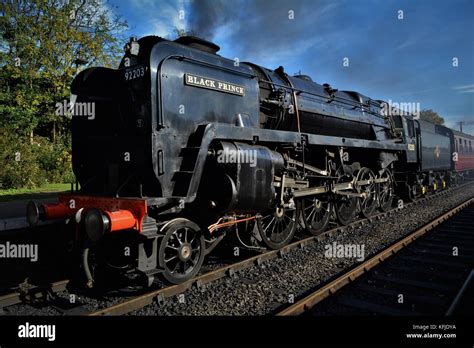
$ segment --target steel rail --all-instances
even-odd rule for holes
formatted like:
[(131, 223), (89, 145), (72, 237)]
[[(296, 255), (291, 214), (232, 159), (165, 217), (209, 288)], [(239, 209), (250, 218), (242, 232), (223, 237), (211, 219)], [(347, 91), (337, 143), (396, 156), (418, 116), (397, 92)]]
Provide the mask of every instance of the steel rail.
[(345, 286), (353, 282), (361, 276), (405, 247), (421, 236), (432, 230), (432, 229), (453, 216), (474, 202), (474, 198), (471, 198), (464, 202), (425, 225), (377, 254), (371, 258), (327, 284), (286, 308), (275, 314), (278, 316), (289, 316), (300, 315), (307, 311), (326, 298), (330, 296)]
[(42, 294), (49, 291), (54, 292), (62, 291), (66, 289), (67, 285), (69, 284), (69, 280), (64, 280), (52, 283), (48, 286), (35, 286), (24, 291), (17, 291), (6, 295), (0, 296), (0, 309), (10, 306), (22, 303), (26, 299), (36, 298), (40, 298)]
[(474, 278), (474, 270), (473, 268), (468, 276), (462, 286), (458, 293), (457, 293), (455, 298), (451, 304), (448, 310), (445, 314), (447, 316), (451, 316), (459, 306), (459, 304), (464, 295), (465, 292), (471, 282)]
[(140, 309), (151, 304), (156, 300), (161, 301), (165, 299), (180, 294), (194, 286), (201, 288), (207, 284), (227, 276), (233, 276), (236, 272), (256, 266), (260, 266), (263, 262), (280, 257), (295, 249), (304, 247), (312, 243), (321, 241), (347, 228), (365, 224), (405, 209), (410, 206), (419, 204), (425, 201), (440, 197), (471, 183), (469, 182), (463, 185), (447, 189), (407, 204), (402, 208), (394, 208), (386, 212), (381, 212), (370, 217), (357, 220), (346, 226), (340, 226), (326, 231), (317, 236), (310, 236), (287, 245), (279, 250), (272, 250), (223, 267), (196, 277), (181, 284), (170, 286), (152, 291), (106, 308), (85, 314), (89, 316), (123, 315)]

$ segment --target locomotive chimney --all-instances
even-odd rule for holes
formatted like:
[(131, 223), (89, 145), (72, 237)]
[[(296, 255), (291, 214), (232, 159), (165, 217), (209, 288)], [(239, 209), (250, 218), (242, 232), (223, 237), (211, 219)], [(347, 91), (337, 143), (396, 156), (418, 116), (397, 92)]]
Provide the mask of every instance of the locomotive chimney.
[(220, 50), (219, 46), (209, 41), (193, 36), (182, 36), (174, 40), (174, 42), (194, 48), (205, 52), (215, 54)]

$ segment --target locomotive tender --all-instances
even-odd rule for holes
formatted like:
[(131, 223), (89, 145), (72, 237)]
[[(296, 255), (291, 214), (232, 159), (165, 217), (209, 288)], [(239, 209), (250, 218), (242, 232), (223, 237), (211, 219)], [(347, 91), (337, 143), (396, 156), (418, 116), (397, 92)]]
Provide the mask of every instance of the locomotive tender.
[(323, 232), (333, 218), (345, 226), (359, 215), (370, 216), (378, 209), (390, 210), (395, 193), (413, 199), (427, 192), (451, 185), (457, 179), (452, 158), (453, 134), (448, 128), (419, 121), (410, 116), (383, 115), (383, 102), (352, 91), (339, 91), (326, 84), (320, 85), (307, 76), (288, 76), (282, 67), (272, 70), (249, 63), (240, 63), (218, 56), (218, 45), (193, 37), (182, 37), (174, 41), (150, 36), (127, 42), (124, 56), (118, 69), (98, 67), (86, 69), (76, 76), (70, 88), (78, 103), (95, 103), (96, 116), (92, 119), (75, 115), (72, 122), (72, 141), (73, 168), (81, 188), (79, 192), (61, 196), (57, 204), (28, 204), (27, 216), (32, 227), (41, 219), (67, 218), (81, 251), (81, 263), (90, 287), (96, 279), (97, 259), (103, 260), (108, 267), (137, 271), (150, 285), (156, 274), (173, 283), (180, 283), (196, 276), (206, 255), (228, 234), (235, 234), (243, 247), (281, 248), (291, 241), (298, 228), (315, 235)]

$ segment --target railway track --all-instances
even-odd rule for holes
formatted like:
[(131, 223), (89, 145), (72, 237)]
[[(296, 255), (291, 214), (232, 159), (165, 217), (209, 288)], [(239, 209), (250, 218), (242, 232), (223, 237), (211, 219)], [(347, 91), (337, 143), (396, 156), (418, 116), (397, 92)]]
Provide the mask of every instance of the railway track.
[(424, 315), (452, 315), (458, 308), (465, 291), (473, 280), (474, 258), (474, 198), (471, 198), (362, 263), (276, 314), (280, 316), (301, 315), (339, 314)]
[[(123, 315), (140, 309), (151, 304), (155, 301), (159, 303), (167, 298), (176, 296), (194, 287), (198, 289), (204, 289), (206, 285), (225, 277), (232, 277), (239, 271), (250, 268), (254, 266), (261, 266), (267, 261), (280, 257), (297, 248), (302, 248), (311, 243), (320, 242), (338, 233), (347, 228), (355, 226), (362, 225), (381, 219), (403, 209), (407, 209), (413, 205), (423, 204), (423, 202), (437, 198), (444, 195), (450, 194), (454, 190), (462, 188), (464, 184), (426, 197), (414, 202), (405, 204), (403, 208), (395, 208), (387, 212), (375, 214), (369, 218), (360, 219), (346, 226), (339, 226), (328, 230), (317, 236), (305, 237), (286, 246), (281, 249), (268, 251), (205, 273), (181, 284), (163, 287), (132, 298), (102, 309), (92, 312), (81, 309), (80, 303), (76, 306), (80, 310), (64, 311), (59, 311), (66, 315), (71, 314), (83, 314), (93, 316), (116, 315)], [(16, 292), (11, 294), (0, 297), (0, 309), (34, 299), (33, 297), (27, 296), (21, 292)], [(65, 280), (54, 284), (47, 289), (39, 287), (37, 293), (50, 294), (66, 289), (67, 281)], [(40, 299), (41, 295), (36, 297)]]
[(35, 286), (24, 289), (17, 289), (19, 290), (5, 295), (0, 296), (0, 309), (25, 302), (31, 302), (41, 300), (43, 300), (57, 292), (66, 290), (69, 280), (64, 280), (41, 286)]
[(326, 231), (320, 235), (308, 237), (290, 244), (279, 250), (268, 251), (250, 258), (210, 272), (197, 277), (182, 284), (172, 286), (150, 292), (132, 299), (98, 311), (88, 314), (92, 316), (115, 315), (121, 315), (129, 313), (142, 308), (153, 303), (153, 301), (162, 301), (167, 298), (178, 295), (195, 286), (199, 289), (216, 280), (228, 276), (232, 277), (238, 271), (255, 266), (260, 266), (266, 261), (282, 256), (294, 249), (299, 248), (303, 248), (310, 243), (320, 242), (350, 226), (362, 225), (382, 218), (383, 216), (390, 215), (399, 210), (409, 208), (410, 205), (423, 204), (424, 201), (433, 199), (440, 196), (448, 194), (452, 190), (447, 190), (434, 195), (429, 196), (415, 202), (409, 203), (403, 208), (396, 208), (384, 213), (377, 214), (367, 219), (358, 220), (347, 226), (334, 228)]

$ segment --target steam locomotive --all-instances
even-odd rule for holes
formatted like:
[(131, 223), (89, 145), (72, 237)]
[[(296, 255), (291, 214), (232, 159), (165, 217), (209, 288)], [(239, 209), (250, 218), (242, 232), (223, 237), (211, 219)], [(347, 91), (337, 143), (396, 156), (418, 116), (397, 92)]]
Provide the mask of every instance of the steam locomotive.
[(385, 103), (352, 91), (340, 91), (327, 84), (320, 85), (305, 75), (289, 76), (282, 67), (272, 70), (250, 63), (243, 63), (218, 56), (218, 45), (195, 37), (181, 37), (172, 42), (152, 35), (137, 40), (133, 38), (125, 45), (125, 54), (118, 69), (95, 67), (84, 70), (72, 81), (71, 92), (77, 97), (74, 103), (94, 103), (95, 117), (74, 116), (72, 122), (72, 147), (73, 169), (81, 190), (60, 197), (57, 203), (40, 205), (30, 201), (27, 210), (28, 221), (32, 227), (41, 219), (67, 219), (80, 250), (80, 261), (89, 287), (98, 281), (100, 265), (140, 275), (150, 285), (157, 275), (176, 285), (198, 274), (205, 256), (228, 234), (237, 235), (242, 247), (278, 249), (289, 243), (300, 228), (314, 235), (322, 233), (333, 219), (345, 226), (359, 216), (370, 217), (378, 209), (385, 211), (391, 208), (395, 195), (412, 199), (454, 184), (463, 176), (455, 167), (454, 133), (450, 129), (406, 116), (383, 113)]

